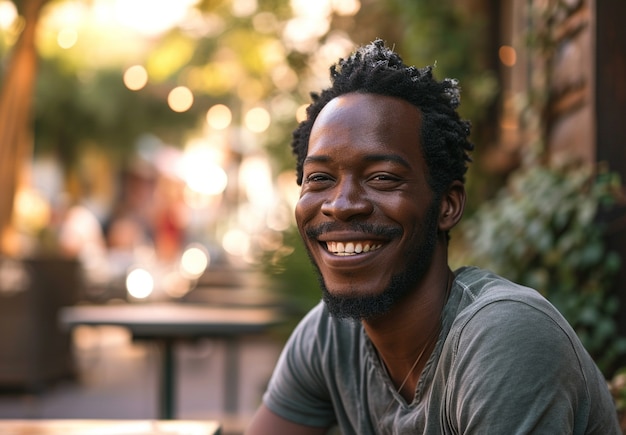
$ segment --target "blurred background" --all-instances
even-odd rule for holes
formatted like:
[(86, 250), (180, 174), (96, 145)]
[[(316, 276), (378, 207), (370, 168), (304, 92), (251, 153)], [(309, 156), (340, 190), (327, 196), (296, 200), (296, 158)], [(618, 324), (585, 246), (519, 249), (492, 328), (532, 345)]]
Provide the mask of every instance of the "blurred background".
[(183, 417), (223, 419), (237, 432), (256, 407), (280, 349), (294, 323), (320, 298), (316, 281), (294, 227), (293, 208), (298, 195), (290, 137), (313, 93), (328, 85), (328, 67), (359, 45), (380, 37), (402, 54), (406, 64), (436, 65), (435, 76), (459, 78), (462, 88), (461, 114), (473, 122), (472, 138), (477, 148), (468, 175), (469, 206), (462, 225), (451, 234), (452, 265), (477, 264), (538, 289), (556, 305), (570, 321), (611, 384), (619, 411), (626, 407), (626, 388), (621, 369), (626, 365), (626, 271), (626, 202), (620, 179), (626, 175), (626, 81), (626, 3), (619, 0), (387, 0), (0, 0), (0, 418), (154, 418), (152, 404), (155, 349), (134, 341), (121, 329), (80, 327), (69, 333), (58, 326), (58, 311), (63, 305), (165, 302), (280, 308), (287, 321), (260, 339), (246, 341), (240, 354), (243, 382), (238, 415), (224, 415), (212, 389), (220, 387), (220, 343), (209, 340), (178, 349), (182, 378), (180, 412)]

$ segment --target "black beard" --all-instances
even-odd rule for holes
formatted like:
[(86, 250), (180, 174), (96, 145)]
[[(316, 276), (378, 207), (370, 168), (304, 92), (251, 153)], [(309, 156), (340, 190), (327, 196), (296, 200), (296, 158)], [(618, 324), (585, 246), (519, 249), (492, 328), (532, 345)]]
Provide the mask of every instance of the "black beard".
[(423, 277), (431, 263), (438, 237), (438, 221), (439, 201), (433, 201), (426, 215), (425, 226), (421, 229), (424, 238), (420, 244), (413, 246), (406, 256), (405, 269), (392, 277), (386, 289), (381, 294), (354, 297), (338, 296), (333, 295), (327, 288), (320, 270), (310, 254), (309, 255), (315, 267), (323, 294), (323, 299), (331, 315), (337, 318), (346, 318), (358, 320), (375, 318), (386, 313), (399, 301), (412, 291)]

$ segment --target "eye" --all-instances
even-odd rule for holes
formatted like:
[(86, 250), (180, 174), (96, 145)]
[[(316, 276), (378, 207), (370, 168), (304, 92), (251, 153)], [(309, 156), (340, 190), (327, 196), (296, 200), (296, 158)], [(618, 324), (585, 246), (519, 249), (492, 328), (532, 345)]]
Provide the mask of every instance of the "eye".
[(374, 175), (371, 179), (377, 181), (389, 181), (396, 180), (399, 178), (386, 173), (384, 174), (378, 174)]
[(403, 182), (402, 178), (396, 175), (389, 173), (374, 173), (368, 180), (368, 182), (371, 186), (381, 190), (388, 189), (392, 189), (398, 187)]
[(311, 188), (320, 188), (331, 182), (332, 182), (332, 177), (324, 173), (316, 172), (308, 175), (304, 178), (304, 183)]
[(329, 179), (329, 178), (326, 174), (314, 173), (306, 177), (306, 181), (309, 182), (316, 182), (325, 181)]

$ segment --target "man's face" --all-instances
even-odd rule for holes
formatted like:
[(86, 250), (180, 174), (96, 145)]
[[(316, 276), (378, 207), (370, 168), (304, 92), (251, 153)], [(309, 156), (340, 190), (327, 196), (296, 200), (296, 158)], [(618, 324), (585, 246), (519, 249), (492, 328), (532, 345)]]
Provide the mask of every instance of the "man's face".
[(334, 98), (320, 113), (313, 126), (303, 170), (303, 180), (300, 198), (295, 211), (297, 223), (310, 257), (318, 269), (326, 303), (332, 313), (338, 317), (370, 318), (387, 312), (402, 296), (416, 288), (430, 264), (437, 238), (439, 206), (427, 182), (427, 168), (421, 152), (419, 129), (421, 114), (416, 107), (401, 99), (378, 95), (353, 93)]

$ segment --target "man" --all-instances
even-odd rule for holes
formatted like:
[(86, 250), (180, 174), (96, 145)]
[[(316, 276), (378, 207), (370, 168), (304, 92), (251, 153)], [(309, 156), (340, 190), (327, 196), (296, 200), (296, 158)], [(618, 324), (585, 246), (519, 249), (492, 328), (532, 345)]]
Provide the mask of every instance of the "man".
[(434, 81), (430, 68), (418, 69), (404, 65), (400, 57), (377, 39), (331, 68), (332, 86), (314, 97), (305, 121), (295, 130), (293, 143), (301, 194), (295, 213), (298, 227), (311, 259), (319, 273), (324, 299), (299, 323), (282, 354), (262, 403), (247, 433), (252, 434), (323, 434), (334, 425), (347, 434), (500, 434), (523, 433), (550, 434), (619, 434), (616, 412), (603, 377), (568, 324), (552, 306), (536, 292), (474, 267), (451, 271), (447, 259), (448, 232), (460, 221), (465, 203), (464, 176), (472, 145), (468, 142), (469, 124), (458, 117), (459, 91), (455, 80)]

